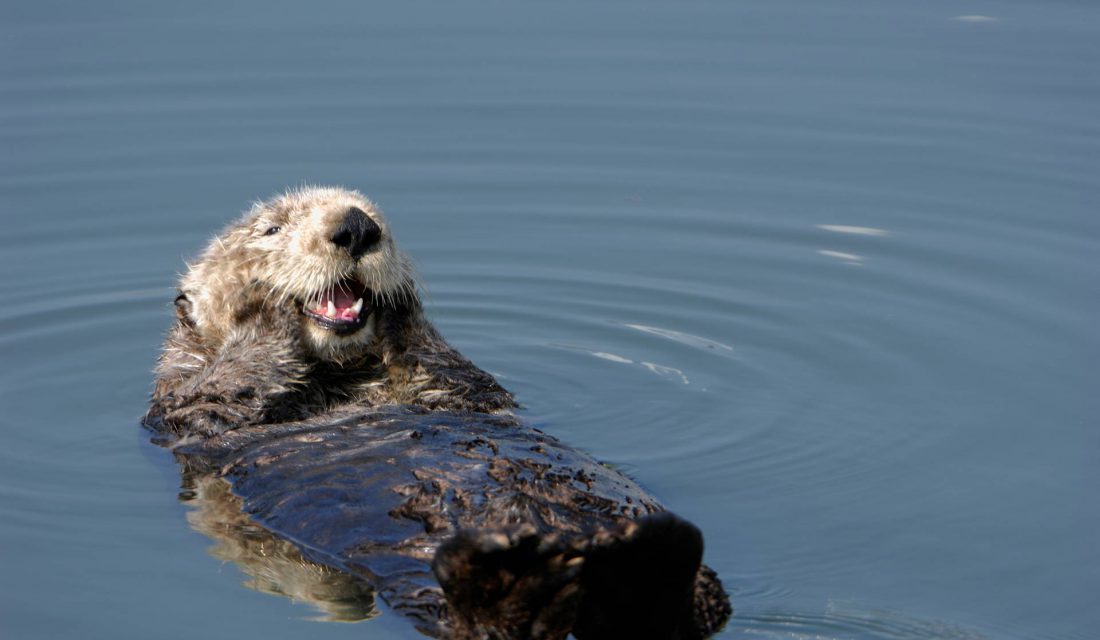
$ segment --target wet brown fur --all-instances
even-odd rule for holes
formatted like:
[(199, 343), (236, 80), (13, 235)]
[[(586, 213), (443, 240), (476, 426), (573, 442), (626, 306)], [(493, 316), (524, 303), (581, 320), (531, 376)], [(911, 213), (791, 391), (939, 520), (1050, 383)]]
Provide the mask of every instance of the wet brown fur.
[[(158, 366), (152, 407), (148, 417), (181, 434), (195, 433), (209, 435), (234, 427), (306, 418), (340, 405), (416, 404), (430, 408), (494, 412), (514, 408), (514, 399), (495, 380), (447, 344), (424, 316), (408, 259), (398, 251), (380, 210), (358, 193), (328, 187), (295, 191), (256, 206), (212, 241), (199, 262), (184, 275), (176, 302), (177, 320), (167, 338)], [(300, 313), (306, 299), (348, 273), (358, 277), (373, 289), (375, 308), (366, 327), (350, 337), (340, 337), (317, 327)], [(358, 206), (384, 227), (381, 246), (357, 263), (327, 240), (349, 206)], [(311, 270), (303, 273), (298, 265), (308, 261)], [(269, 237), (265, 231), (279, 226), (279, 232)]]

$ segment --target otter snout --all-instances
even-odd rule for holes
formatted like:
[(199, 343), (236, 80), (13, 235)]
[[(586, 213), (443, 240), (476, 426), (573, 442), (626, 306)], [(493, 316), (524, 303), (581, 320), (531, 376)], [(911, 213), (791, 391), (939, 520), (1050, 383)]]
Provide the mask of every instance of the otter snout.
[(351, 207), (345, 215), (340, 225), (332, 235), (330, 239), (334, 244), (345, 249), (353, 260), (357, 260), (380, 241), (382, 231), (379, 225), (363, 211), (356, 207)]

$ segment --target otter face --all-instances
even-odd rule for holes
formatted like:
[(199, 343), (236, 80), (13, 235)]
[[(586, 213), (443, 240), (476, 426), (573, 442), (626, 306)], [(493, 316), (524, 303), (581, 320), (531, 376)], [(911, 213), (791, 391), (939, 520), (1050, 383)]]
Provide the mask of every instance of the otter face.
[(199, 263), (191, 267), (181, 287), (194, 306), (192, 317), (199, 329), (215, 338), (228, 334), (242, 302), (233, 297), (248, 289), (262, 295), (265, 303), (291, 308), (300, 315), (308, 345), (318, 356), (335, 358), (354, 347), (366, 344), (373, 336), (374, 312), (378, 307), (416, 299), (416, 284), (410, 261), (397, 249), (388, 225), (378, 208), (358, 192), (335, 188), (309, 187), (255, 204), (249, 212), (212, 242)]

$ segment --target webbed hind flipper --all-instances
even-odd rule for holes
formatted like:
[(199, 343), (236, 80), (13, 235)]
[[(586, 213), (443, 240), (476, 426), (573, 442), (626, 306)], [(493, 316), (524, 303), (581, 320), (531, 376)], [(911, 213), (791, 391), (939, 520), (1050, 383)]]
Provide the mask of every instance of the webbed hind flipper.
[(617, 638), (642, 638), (687, 640), (703, 637), (694, 620), (693, 603), (696, 575), (700, 568), (703, 549), (702, 535), (696, 527), (672, 514), (665, 512), (644, 517), (615, 529), (598, 532), (586, 544), (581, 582), (583, 595), (576, 617), (573, 633), (579, 640)]
[(540, 535), (532, 525), (524, 525), (508, 530), (487, 532), (463, 531), (442, 545), (434, 556), (433, 569), (447, 599), (453, 637), (462, 640), (499, 640), (527, 638), (538, 640), (564, 639), (571, 630), (579, 596), (578, 576), (582, 560), (555, 535)]
[(476, 639), (565, 638), (570, 632), (579, 640), (618, 638), (676, 640), (704, 639), (722, 627), (731, 612), (715, 572), (701, 565), (703, 540), (698, 528), (670, 513), (657, 513), (585, 536), (562, 540), (562, 534), (539, 534), (532, 524), (503, 531), (463, 531), (440, 547), (432, 566), (446, 596), (454, 635), (461, 640)]

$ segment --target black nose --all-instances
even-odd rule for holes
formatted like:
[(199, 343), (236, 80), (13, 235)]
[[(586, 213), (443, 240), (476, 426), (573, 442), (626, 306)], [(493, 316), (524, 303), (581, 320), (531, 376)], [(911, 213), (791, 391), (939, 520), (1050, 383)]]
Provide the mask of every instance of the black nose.
[(352, 207), (345, 216), (339, 227), (331, 237), (331, 241), (338, 246), (343, 247), (354, 260), (358, 259), (381, 239), (381, 228), (364, 212), (358, 208)]

